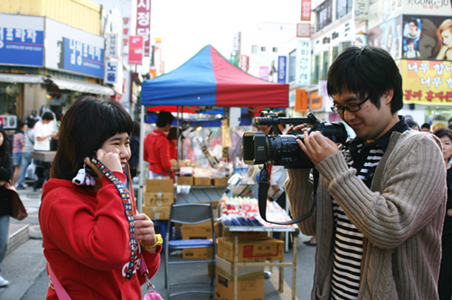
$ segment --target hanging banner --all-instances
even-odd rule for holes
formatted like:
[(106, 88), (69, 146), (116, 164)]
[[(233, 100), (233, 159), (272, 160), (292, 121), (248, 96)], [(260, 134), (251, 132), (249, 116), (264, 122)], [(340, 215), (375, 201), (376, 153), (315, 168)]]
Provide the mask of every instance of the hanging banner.
[(428, 105), (452, 105), (452, 63), (448, 61), (411, 60), (400, 60), (400, 66), (401, 74), (404, 80), (403, 80), (404, 102)]
[(262, 80), (267, 80), (268, 82), (269, 76), (269, 67), (267, 66), (260, 66), (259, 73), (259, 78), (264, 79)]
[(278, 56), (278, 70), (277, 75), (278, 73), (277, 79), (277, 83), (286, 83), (287, 71), (287, 57), (285, 56)]
[(128, 63), (131, 64), (142, 65), (143, 61), (144, 47), (144, 41), (142, 36), (130, 36), (129, 39), (129, 48)]
[(306, 38), (298, 39), (298, 43), (296, 53), (296, 63), (295, 76), (296, 85), (301, 86), (307, 86), (311, 84), (311, 40)]
[(301, 7), (301, 21), (311, 21), (311, 0), (302, 0)]
[(245, 55), (241, 55), (240, 58), (240, 67), (243, 71), (247, 72), (249, 69), (249, 56)]
[(118, 69), (118, 65), (119, 61), (117, 60), (111, 59), (105, 62), (105, 72), (104, 79), (104, 83), (109, 84), (114, 84), (118, 83), (118, 75), (119, 70)]
[(43, 66), (44, 44), (44, 18), (39, 17), (4, 14), (0, 14), (0, 64), (32, 66)]
[(117, 33), (109, 32), (111, 33), (106, 33), (106, 43), (105, 56), (109, 58), (119, 58), (120, 54), (119, 49), (120, 51), (120, 45), (119, 34)]
[(149, 58), (150, 54), (150, 27), (151, 5), (151, 0), (137, 0), (137, 18), (136, 35), (143, 36), (144, 40), (144, 56)]

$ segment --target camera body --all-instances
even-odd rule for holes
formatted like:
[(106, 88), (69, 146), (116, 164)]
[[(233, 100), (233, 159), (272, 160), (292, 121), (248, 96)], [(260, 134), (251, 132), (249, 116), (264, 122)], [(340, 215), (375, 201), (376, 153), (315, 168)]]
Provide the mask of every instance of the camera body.
[[(245, 163), (251, 165), (267, 163), (273, 165), (282, 165), (286, 168), (298, 169), (303, 168), (313, 168), (314, 164), (301, 149), (297, 142), (298, 138), (303, 141), (303, 131), (293, 131), (286, 135), (267, 135), (261, 132), (245, 132), (242, 139), (243, 145), (243, 158)], [(318, 121), (316, 117), (310, 112), (306, 118), (281, 118), (274, 114), (268, 116), (255, 119), (256, 125), (269, 125), (276, 126), (279, 124), (291, 124), (295, 125), (302, 124), (310, 124), (308, 132), (315, 131), (319, 131), (325, 136), (337, 143), (345, 143), (347, 136), (347, 132), (344, 125), (340, 122), (328, 123)]]

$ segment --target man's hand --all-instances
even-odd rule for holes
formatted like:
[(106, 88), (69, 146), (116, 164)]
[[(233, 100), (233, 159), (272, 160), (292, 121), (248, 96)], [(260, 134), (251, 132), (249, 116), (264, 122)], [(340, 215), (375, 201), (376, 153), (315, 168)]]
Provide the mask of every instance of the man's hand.
[(303, 151), (311, 160), (315, 165), (319, 164), (323, 160), (336, 153), (339, 152), (338, 146), (331, 140), (324, 136), (321, 132), (317, 131), (312, 132), (309, 134), (305, 130), (304, 135), (304, 144), (302, 140), (297, 140), (297, 142)]

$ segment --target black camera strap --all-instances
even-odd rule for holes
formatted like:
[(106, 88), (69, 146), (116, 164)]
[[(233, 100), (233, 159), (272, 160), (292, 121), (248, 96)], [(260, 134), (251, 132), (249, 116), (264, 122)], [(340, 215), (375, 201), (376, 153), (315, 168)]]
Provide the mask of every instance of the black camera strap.
[(316, 205), (316, 191), (318, 186), (319, 176), (318, 170), (314, 169), (314, 201), (310, 210), (307, 214), (303, 215), (298, 218), (294, 220), (283, 222), (276, 222), (267, 220), (266, 216), (267, 200), (268, 190), (270, 186), (269, 181), (269, 173), (267, 164), (264, 164), (264, 168), (259, 172), (259, 180), (258, 199), (259, 211), (262, 218), (266, 222), (275, 224), (280, 225), (289, 225), (298, 223), (303, 221), (310, 217), (313, 213)]

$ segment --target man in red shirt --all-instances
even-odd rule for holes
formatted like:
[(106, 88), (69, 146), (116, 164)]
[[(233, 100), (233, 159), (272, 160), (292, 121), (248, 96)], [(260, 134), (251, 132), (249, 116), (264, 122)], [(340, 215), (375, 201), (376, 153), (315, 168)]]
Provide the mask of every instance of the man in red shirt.
[(170, 152), (168, 140), (168, 132), (175, 117), (169, 112), (162, 110), (159, 114), (157, 120), (157, 128), (153, 130), (153, 132), (149, 133), (144, 140), (144, 160), (149, 162), (150, 178), (156, 177), (169, 176), (173, 179), (173, 172), (171, 171)]

